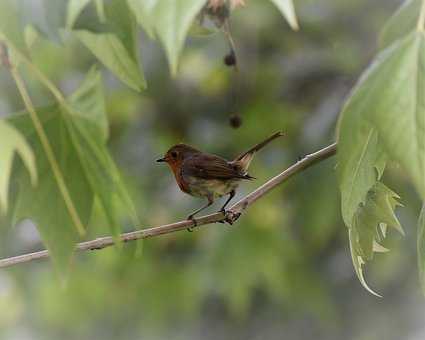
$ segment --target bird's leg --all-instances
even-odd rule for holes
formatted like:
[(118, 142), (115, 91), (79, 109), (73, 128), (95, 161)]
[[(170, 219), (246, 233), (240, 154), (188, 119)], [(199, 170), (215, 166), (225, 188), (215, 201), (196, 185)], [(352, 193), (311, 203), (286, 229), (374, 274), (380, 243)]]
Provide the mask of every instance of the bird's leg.
[[(224, 204), (219, 211), (219, 212), (223, 212), (224, 214), (226, 213), (225, 208), (235, 195), (236, 194), (235, 190), (233, 190), (229, 193), (229, 197), (228, 198)], [(223, 220), (221, 221), (217, 221), (220, 223), (225, 223), (225, 221)]]
[(197, 223), (195, 219), (194, 220), (194, 215), (198, 214), (198, 213), (212, 205), (214, 202), (212, 196), (208, 196), (207, 199), (208, 199), (208, 203), (192, 213), (187, 217), (187, 220), (191, 220), (194, 222), (194, 226), (192, 227), (187, 228), (188, 231), (191, 232), (193, 231), (193, 227), (194, 229), (197, 225)]
[(220, 210), (221, 212), (225, 212), (225, 208), (235, 195), (236, 194), (235, 190), (231, 190), (233, 191), (230, 191), (229, 196), (225, 203), (224, 204), (221, 208)]

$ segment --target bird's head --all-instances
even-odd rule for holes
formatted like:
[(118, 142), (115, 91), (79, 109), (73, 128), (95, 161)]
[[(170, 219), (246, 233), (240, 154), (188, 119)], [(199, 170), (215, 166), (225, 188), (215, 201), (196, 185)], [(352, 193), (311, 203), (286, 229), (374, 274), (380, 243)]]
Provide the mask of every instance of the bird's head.
[(200, 152), (200, 151), (188, 145), (184, 144), (177, 144), (170, 148), (166, 153), (163, 158), (158, 159), (157, 162), (165, 162), (174, 170), (180, 167), (184, 160), (193, 155)]

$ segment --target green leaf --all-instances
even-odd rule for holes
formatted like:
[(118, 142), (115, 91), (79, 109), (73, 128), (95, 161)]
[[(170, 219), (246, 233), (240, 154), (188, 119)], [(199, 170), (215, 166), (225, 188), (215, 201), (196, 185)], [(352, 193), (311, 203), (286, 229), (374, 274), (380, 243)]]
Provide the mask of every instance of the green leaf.
[(378, 143), (378, 135), (375, 129), (367, 122), (358, 117), (357, 108), (361, 107), (362, 103), (351, 100), (346, 106), (343, 111), (339, 122), (338, 145), (338, 171), (341, 195), (341, 204), (342, 214), (344, 221), (347, 226), (351, 225), (353, 217), (360, 204), (365, 203), (367, 193), (382, 175), (385, 165), (386, 157), (382, 149)]
[(60, 34), (60, 30), (66, 26), (67, 6), (67, 1), (59, 1), (43, 0), (43, 10), (45, 19), (47, 26), (45, 30), (45, 34), (52, 40), (60, 44), (62, 40)]
[(417, 246), (418, 258), (419, 276), (422, 289), (422, 290), (425, 295), (425, 204), (424, 204), (421, 211), (418, 222), (418, 229)]
[(78, 113), (82, 114), (86, 119), (90, 119), (99, 127), (102, 140), (106, 141), (109, 133), (108, 128), (108, 124), (105, 107), (104, 93), (101, 75), (95, 66), (89, 72), (81, 86), (69, 97), (69, 102), (74, 110)]
[(117, 215), (118, 208), (117, 204), (123, 206), (132, 219), (132, 223), (138, 223), (134, 206), (123, 183), (117, 167), (111, 158), (106, 147), (107, 131), (108, 125), (105, 108), (101, 76), (96, 68), (92, 68), (81, 86), (75, 93), (70, 96), (68, 101), (72, 119), (67, 119), (67, 126), (69, 130), (73, 144), (80, 158), (87, 179), (95, 195), (99, 200), (104, 212), (108, 219), (110, 229), (114, 236), (118, 236), (121, 230)]
[(24, 39), (22, 29), (22, 24), (20, 16), (19, 6), (16, 1), (10, 0), (0, 0), (0, 39), (2, 39), (2, 35), (6, 38), (13, 42), (22, 52), (26, 51)]
[(1, 138), (0, 145), (0, 213), (6, 213), (8, 206), (8, 187), (12, 168), (13, 158), (15, 152), (20, 156), (30, 175), (32, 185), (36, 184), (37, 177), (36, 166), (34, 156), (30, 147), (27, 143), (22, 135), (13, 127), (3, 120), (0, 120), (0, 134)]
[(104, 4), (103, 0), (93, 0), (95, 1), (96, 11), (99, 19), (102, 23), (106, 21), (106, 18)]
[(100, 134), (100, 129), (79, 119), (73, 119), (68, 121), (68, 126), (74, 146), (79, 156), (87, 179), (92, 189), (99, 201), (108, 220), (110, 229), (113, 235), (118, 239), (121, 229), (117, 216), (119, 210), (117, 205), (123, 206), (132, 219), (132, 223), (137, 223), (137, 218), (134, 206), (126, 190), (119, 173), (104, 144), (99, 142), (103, 138)]
[(180, 55), (188, 32), (194, 19), (206, 2), (206, 0), (176, 0), (172, 1), (164, 0), (128, 0), (129, 5), (137, 19), (138, 23), (143, 27), (149, 35), (158, 37), (163, 45), (167, 55), (171, 72), (174, 76), (177, 73), (178, 61)]
[(150, 0), (146, 1), (140, 0), (128, 0), (128, 5), (135, 17), (139, 25), (141, 25), (149, 36), (153, 39), (155, 36), (155, 20), (153, 15), (157, 0)]
[(146, 83), (140, 72), (138, 64), (130, 55), (122, 43), (115, 34), (109, 33), (97, 34), (84, 30), (80, 30), (75, 32), (76, 34), (83, 44), (108, 68), (122, 81), (131, 88), (138, 91), (146, 87)]
[(400, 205), (398, 201), (399, 196), (383, 184), (378, 181), (368, 193), (365, 203), (361, 205), (354, 215), (353, 222), (349, 229), (350, 248), (354, 267), (357, 275), (360, 281), (365, 288), (374, 295), (378, 295), (372, 290), (368, 286), (364, 278), (362, 266), (368, 261), (373, 260), (373, 253), (377, 251), (381, 252), (387, 250), (380, 245), (381, 239), (387, 235), (385, 231), (387, 227), (392, 227), (404, 234), (403, 230), (397, 218), (394, 213), (395, 206)]
[(101, 76), (96, 68), (92, 68), (80, 88), (70, 97), (68, 101), (72, 119), (67, 119), (67, 124), (72, 140), (74, 146), (79, 156), (87, 179), (92, 189), (99, 201), (109, 222), (110, 229), (114, 236), (118, 236), (121, 230), (119, 222), (117, 218), (117, 204), (123, 206), (132, 219), (132, 223), (137, 223), (137, 215), (133, 204), (122, 181), (121, 177), (117, 168), (110, 156), (106, 147), (107, 131), (108, 124), (105, 110)]
[(380, 47), (383, 48), (387, 47), (394, 42), (399, 39), (403, 38), (414, 30), (416, 27), (420, 12), (422, 3), (422, 0), (406, 0), (400, 7), (386, 23), (383, 28), (380, 35)]
[[(117, 205), (124, 206), (135, 222), (135, 210), (124, 186), (118, 171), (108, 152), (106, 145), (105, 127), (106, 117), (101, 101), (102, 95), (100, 74), (97, 70), (92, 69), (80, 88), (63, 104), (36, 110), (45, 130), (77, 211), (83, 224), (87, 225), (92, 210), (94, 199), (97, 198), (108, 220), (110, 229), (115, 237), (120, 233), (120, 225), (117, 215)], [(37, 169), (41, 179), (38, 188), (31, 188), (28, 184), (28, 176), (20, 170), (18, 177), (20, 182), (14, 209), (14, 222), (24, 218), (30, 218), (34, 220), (47, 247), (51, 252), (56, 267), (63, 272), (68, 268), (78, 236), (68, 213), (52, 172), (28, 114), (24, 113), (13, 116), (10, 121), (32, 143), (37, 161)]]
[[(53, 42), (35, 27), (31, 25), (27, 25), (24, 30), (25, 41), (29, 52), (28, 55), (29, 61), (41, 71), (51, 81), (60, 81), (58, 74), (61, 74), (64, 66), (70, 64), (72, 60), (72, 53), (68, 48), (68, 50), (62, 46)], [(22, 62), (19, 58), (15, 58), (17, 61)], [(49, 60), (48, 64), (45, 60)]]
[[(420, 195), (425, 198), (425, 103), (422, 94), (425, 89), (425, 38), (423, 32), (415, 32), (402, 39), (397, 41), (380, 53), (372, 64), (365, 72), (354, 89), (343, 110), (339, 124), (339, 138), (338, 163), (344, 220), (349, 229), (351, 252), (357, 275), (364, 286), (369, 290), (363, 276), (362, 266), (366, 261), (371, 259), (374, 251), (385, 251), (379, 244), (376, 229), (378, 225), (384, 238), (388, 226), (392, 226), (403, 232), (393, 211), (397, 203), (397, 196), (388, 190), (373, 185), (382, 175), (386, 158), (399, 162), (410, 177)], [(371, 200), (368, 187), (372, 187), (375, 194)]]
[(70, 0), (68, 3), (67, 13), (66, 24), (67, 29), (71, 29), (73, 26), (78, 17), (84, 9), (91, 1), (92, 0)]
[[(342, 114), (342, 121), (347, 118), (347, 123), (357, 120), (361, 122), (352, 126), (354, 135), (363, 126), (370, 125), (379, 136), (379, 143), (384, 149), (389, 158), (399, 162), (409, 175), (420, 195), (425, 199), (425, 98), (421, 95), (425, 90), (425, 37), (423, 32), (415, 32), (406, 38), (395, 43), (380, 53), (372, 65), (366, 70), (352, 94)], [(356, 147), (357, 140), (350, 141), (344, 134), (348, 133), (348, 125), (340, 134), (340, 139), (346, 138), (345, 149), (339, 150), (340, 162), (349, 156), (343, 154)], [(348, 165), (342, 163), (342, 167)]]
[(371, 91), (363, 98), (365, 102), (365, 111), (371, 123), (377, 130), (387, 153), (392, 158), (399, 162), (410, 176), (419, 194), (425, 199), (425, 99), (422, 94), (425, 90), (425, 37), (423, 31), (412, 34), (405, 39), (393, 45), (380, 56), (382, 60), (376, 68), (371, 69), (363, 85), (365, 91)]
[(76, 35), (85, 46), (116, 76), (127, 85), (137, 91), (146, 88), (146, 83), (141, 68), (137, 51), (137, 44), (136, 25), (127, 5), (124, 1), (112, 0), (106, 7), (106, 14), (108, 23), (103, 31), (99, 32), (94, 32), (87, 30), (78, 30), (74, 31)]
[(34, 46), (40, 39), (40, 34), (37, 30), (33, 25), (27, 25), (24, 29), (24, 35), (25, 43), (28, 49), (31, 50), (32, 50)]
[[(50, 165), (28, 114), (13, 115), (9, 121), (25, 136), (32, 146), (37, 160), (37, 172), (39, 176), (39, 182), (37, 187), (30, 186), (28, 176), (21, 169), (17, 170), (18, 191), (13, 210), (13, 224), (23, 219), (29, 218), (35, 222), (44, 243), (50, 252), (55, 266), (59, 272), (63, 274), (67, 272), (74, 249), (75, 244), (78, 239), (78, 234), (58, 186)], [(82, 224), (86, 226), (90, 215), (94, 196), (84, 175), (83, 169), (75, 149), (72, 144), (70, 134), (66, 127), (63, 114), (58, 107), (52, 107), (36, 110), (51, 144), (61, 172), (68, 188), (69, 193)]]
[(292, 0), (271, 0), (280, 11), (283, 15), (293, 30), (298, 30), (299, 28), (298, 22), (297, 19), (295, 12), (294, 5)]

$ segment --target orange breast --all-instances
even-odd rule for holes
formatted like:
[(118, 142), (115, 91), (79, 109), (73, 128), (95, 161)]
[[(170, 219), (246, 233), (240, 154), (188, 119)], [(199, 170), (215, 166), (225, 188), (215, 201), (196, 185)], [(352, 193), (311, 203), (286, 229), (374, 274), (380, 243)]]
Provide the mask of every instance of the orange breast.
[(188, 183), (185, 182), (183, 178), (181, 173), (181, 169), (180, 164), (179, 164), (172, 162), (168, 163), (175, 177), (177, 183), (180, 189), (184, 192), (190, 194), (190, 191)]

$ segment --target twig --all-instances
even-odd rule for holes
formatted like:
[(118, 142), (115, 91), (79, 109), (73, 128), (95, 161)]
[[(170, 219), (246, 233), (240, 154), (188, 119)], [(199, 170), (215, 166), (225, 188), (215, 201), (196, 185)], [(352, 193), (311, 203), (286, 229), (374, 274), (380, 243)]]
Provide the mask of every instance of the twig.
[[(232, 224), (239, 217), (241, 213), (256, 201), (282, 183), (287, 181), (292, 176), (301, 172), (305, 169), (336, 154), (337, 144), (334, 143), (314, 153), (308, 155), (279, 174), (271, 179), (230, 207), (226, 214), (220, 212), (206, 215), (196, 219), (197, 223), (197, 227), (213, 223), (226, 221)], [(193, 221), (187, 220), (161, 226), (148, 228), (127, 233), (122, 234), (120, 238), (123, 242), (127, 242), (136, 240), (149, 238), (186, 229), (189, 227), (194, 227)], [(18, 264), (49, 257), (49, 252), (46, 250), (41, 251), (3, 259), (0, 260), (0, 268), (8, 267)], [(76, 249), (78, 251), (99, 250), (114, 245), (114, 239), (108, 236), (77, 244)]]

